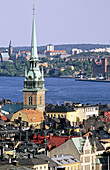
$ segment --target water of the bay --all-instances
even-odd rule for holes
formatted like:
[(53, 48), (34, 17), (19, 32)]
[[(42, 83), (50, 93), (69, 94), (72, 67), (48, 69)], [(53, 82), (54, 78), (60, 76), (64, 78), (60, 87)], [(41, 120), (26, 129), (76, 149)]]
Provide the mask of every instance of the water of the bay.
[[(73, 103), (84, 103), (84, 104), (88, 103), (92, 104), (103, 103), (110, 103), (110, 83), (101, 82), (75, 81), (75, 79), (65, 78), (45, 78), (45, 86), (47, 90), (46, 93), (46, 103), (62, 104), (63, 103), (66, 101), (70, 101)], [(23, 85), (24, 77), (0, 77), (0, 100), (4, 97), (9, 99), (13, 102), (17, 102), (18, 101), (23, 102), (23, 93), (21, 90), (23, 89)]]

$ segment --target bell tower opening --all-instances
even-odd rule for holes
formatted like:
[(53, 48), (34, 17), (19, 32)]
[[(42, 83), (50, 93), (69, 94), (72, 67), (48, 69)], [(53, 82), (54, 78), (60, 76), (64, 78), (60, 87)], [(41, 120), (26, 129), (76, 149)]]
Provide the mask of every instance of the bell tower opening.
[(32, 105), (32, 96), (30, 96), (29, 99), (29, 105)]

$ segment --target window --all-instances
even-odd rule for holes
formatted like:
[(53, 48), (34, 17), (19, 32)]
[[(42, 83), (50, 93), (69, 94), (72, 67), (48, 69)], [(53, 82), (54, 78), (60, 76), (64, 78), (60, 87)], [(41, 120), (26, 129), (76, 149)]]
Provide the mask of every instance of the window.
[(22, 117), (18, 117), (18, 118), (21, 122), (22, 118)]
[(90, 157), (85, 157), (85, 163), (88, 162), (90, 162)]
[(81, 157), (81, 163), (83, 163), (83, 157)]
[(85, 165), (85, 170), (90, 170), (90, 165)]
[(42, 104), (42, 96), (40, 96), (40, 104)]
[(44, 169), (46, 169), (46, 166), (44, 166)]
[(32, 105), (32, 96), (30, 96), (29, 99), (29, 105)]
[(85, 150), (85, 154), (89, 154), (90, 152), (90, 150)]
[(34, 118), (33, 116), (33, 120), (36, 120), (35, 116)]
[(33, 61), (32, 63), (32, 69), (33, 67)]
[(58, 118), (60, 118), (60, 115), (58, 115)]

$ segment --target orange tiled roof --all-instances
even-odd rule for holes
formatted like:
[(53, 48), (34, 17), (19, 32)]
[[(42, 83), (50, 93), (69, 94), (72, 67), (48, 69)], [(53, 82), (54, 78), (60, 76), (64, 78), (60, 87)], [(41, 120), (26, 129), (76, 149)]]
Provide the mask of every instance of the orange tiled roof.
[(67, 51), (63, 50), (56, 50), (52, 51), (46, 51), (49, 52), (54, 52), (52, 53), (59, 52), (57, 53), (61, 52), (65, 52), (64, 53)]
[(94, 135), (93, 133), (89, 131), (89, 132), (82, 136), (85, 137), (89, 136), (89, 134)]
[(1, 118), (3, 121), (7, 121), (7, 120), (6, 116), (2, 115), (4, 116), (1, 116)]
[(19, 112), (26, 114), (29, 121), (29, 123), (34, 122), (40, 122), (44, 120), (43, 112), (41, 112), (41, 111), (37, 109), (33, 110), (29, 109), (24, 109)]

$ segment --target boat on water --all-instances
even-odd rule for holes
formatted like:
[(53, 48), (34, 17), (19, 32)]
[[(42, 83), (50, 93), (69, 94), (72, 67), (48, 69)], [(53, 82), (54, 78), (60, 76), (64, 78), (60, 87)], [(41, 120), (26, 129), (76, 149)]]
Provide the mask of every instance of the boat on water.
[(98, 77), (94, 78), (88, 78), (76, 77), (75, 80), (78, 81), (86, 81), (99, 82), (110, 82), (110, 79), (106, 78), (99, 77), (97, 78)]

